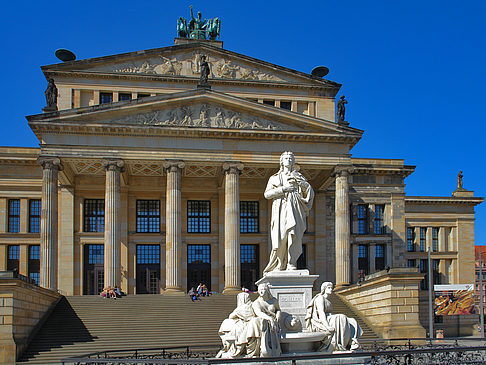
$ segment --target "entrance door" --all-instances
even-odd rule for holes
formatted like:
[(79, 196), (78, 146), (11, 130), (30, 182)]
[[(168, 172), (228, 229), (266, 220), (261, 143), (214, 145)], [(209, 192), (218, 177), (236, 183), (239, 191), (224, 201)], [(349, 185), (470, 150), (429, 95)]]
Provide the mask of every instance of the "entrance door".
[(137, 260), (136, 275), (136, 294), (158, 294), (160, 291), (160, 245), (156, 244), (141, 244), (137, 246), (137, 251), (136, 255)]
[(200, 283), (205, 284), (208, 289), (211, 290), (211, 273), (210, 250), (210, 244), (191, 244), (187, 246), (188, 251), (187, 262), (187, 289), (190, 290), (193, 286), (195, 290)]
[(84, 288), (83, 293), (86, 295), (96, 295), (100, 293), (103, 289), (104, 285), (104, 245), (94, 244), (88, 244), (84, 246)]
[(241, 281), (241, 285), (247, 289), (253, 291), (257, 290), (255, 283), (259, 278), (259, 244), (240, 244), (240, 259)]

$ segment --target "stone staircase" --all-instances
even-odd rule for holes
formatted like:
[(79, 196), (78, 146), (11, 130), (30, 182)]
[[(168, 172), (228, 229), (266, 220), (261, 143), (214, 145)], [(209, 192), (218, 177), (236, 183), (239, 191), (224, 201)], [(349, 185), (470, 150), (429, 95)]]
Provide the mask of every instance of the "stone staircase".
[[(96, 296), (73, 296), (63, 298), (34, 338), (20, 360), (17, 364), (59, 364), (62, 358), (107, 350), (130, 349), (204, 344), (209, 345), (220, 345), (220, 339), (217, 334), (220, 324), (236, 306), (236, 297), (232, 295), (214, 295), (193, 303), (188, 296), (150, 295), (133, 295), (117, 299), (106, 299)], [(342, 313), (358, 318), (335, 294), (332, 299), (335, 313)], [(375, 334), (362, 320), (357, 319), (364, 331), (363, 338), (376, 338)], [(252, 294), (252, 299), (256, 298), (257, 294)]]

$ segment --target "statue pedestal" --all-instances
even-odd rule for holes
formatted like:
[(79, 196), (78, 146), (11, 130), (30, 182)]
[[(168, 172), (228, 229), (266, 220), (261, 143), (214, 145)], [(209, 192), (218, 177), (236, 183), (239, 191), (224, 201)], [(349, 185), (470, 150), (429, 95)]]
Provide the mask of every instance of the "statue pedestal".
[[(304, 320), (307, 306), (310, 302), (312, 298), (313, 283), (320, 275), (310, 275), (308, 270), (290, 270), (288, 271), (275, 271), (268, 273), (256, 283), (257, 285), (268, 283), (270, 291), (273, 297), (277, 298), (282, 312), (282, 318), (289, 315), (294, 316), (300, 321), (301, 325), (296, 327), (295, 333), (300, 326), (300, 331), (305, 327)], [(283, 332), (294, 332), (294, 331), (282, 328)]]

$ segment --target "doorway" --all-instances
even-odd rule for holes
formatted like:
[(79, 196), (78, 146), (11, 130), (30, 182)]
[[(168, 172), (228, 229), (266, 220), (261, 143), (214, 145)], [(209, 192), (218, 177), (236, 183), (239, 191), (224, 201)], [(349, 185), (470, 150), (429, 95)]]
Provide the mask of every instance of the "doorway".
[(241, 281), (241, 285), (252, 292), (257, 290), (255, 283), (259, 278), (259, 244), (240, 244), (240, 259)]
[(103, 290), (104, 284), (104, 245), (96, 244), (85, 244), (84, 247), (84, 286), (83, 295), (97, 295)]
[(195, 290), (200, 283), (205, 284), (209, 291), (211, 288), (211, 277), (210, 244), (190, 244), (186, 246), (188, 251), (187, 258), (187, 289), (194, 287)]
[(160, 294), (160, 244), (137, 244), (136, 259), (137, 264), (136, 269), (136, 294)]

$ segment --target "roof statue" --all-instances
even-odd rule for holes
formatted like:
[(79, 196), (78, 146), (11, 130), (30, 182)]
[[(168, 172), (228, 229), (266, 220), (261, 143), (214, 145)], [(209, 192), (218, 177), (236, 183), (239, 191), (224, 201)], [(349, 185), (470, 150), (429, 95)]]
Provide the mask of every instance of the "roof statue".
[(193, 13), (192, 6), (190, 6), (191, 18), (188, 25), (187, 19), (183, 17), (179, 17), (177, 24), (177, 36), (183, 38), (216, 40), (220, 35), (221, 24), (221, 20), (217, 17), (210, 19), (203, 20), (200, 10), (197, 14), (197, 18), (194, 17)]

